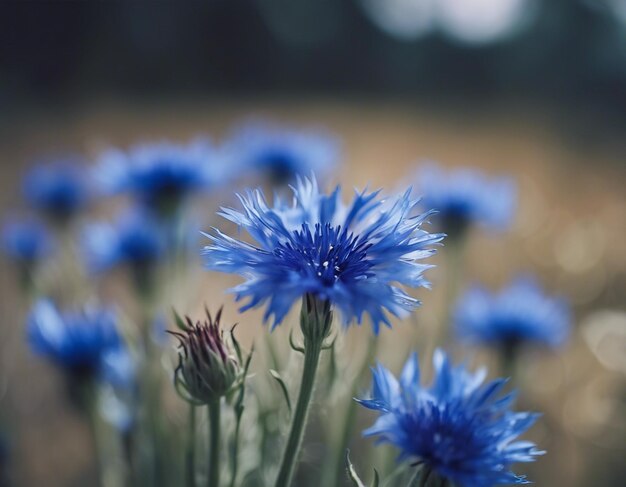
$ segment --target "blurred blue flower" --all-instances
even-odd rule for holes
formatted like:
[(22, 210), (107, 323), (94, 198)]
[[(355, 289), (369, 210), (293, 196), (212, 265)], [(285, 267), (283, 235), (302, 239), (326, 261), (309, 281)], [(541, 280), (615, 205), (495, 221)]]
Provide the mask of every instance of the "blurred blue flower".
[(119, 431), (123, 433), (129, 432), (135, 423), (137, 412), (137, 395), (139, 387), (137, 373), (137, 362), (125, 344), (109, 349), (102, 355), (100, 367), (100, 379), (102, 383), (101, 392), (99, 396), (100, 412), (104, 419)]
[(435, 372), (433, 384), (429, 387), (420, 385), (420, 373), (417, 355), (413, 354), (406, 363), (398, 381), (388, 370), (379, 364), (373, 371), (372, 398), (356, 400), (367, 408), (380, 411), (381, 415), (372, 427), (364, 431), (364, 436), (380, 436), (380, 441), (394, 445), (401, 451), (400, 460), (413, 459), (446, 480), (460, 486), (487, 487), (495, 485), (529, 483), (509, 470), (512, 463), (533, 461), (535, 456), (545, 453), (537, 450), (534, 443), (514, 440), (534, 423), (539, 415), (526, 412), (515, 413), (509, 409), (516, 394), (500, 395), (507, 379), (500, 379), (483, 384), (487, 373), (485, 368), (471, 374), (464, 366), (453, 367), (444, 352), (436, 350), (433, 361)]
[(88, 185), (83, 168), (84, 164), (81, 160), (71, 157), (63, 159), (57, 159), (34, 166), (25, 176), (23, 188), (25, 198), (32, 206), (57, 221), (65, 221), (73, 216), (85, 206), (88, 200), (89, 190)]
[(11, 219), (4, 224), (2, 231), (2, 247), (7, 256), (24, 265), (31, 266), (49, 255), (53, 246), (53, 239), (47, 228), (40, 222), (33, 219), (28, 218), (24, 219)]
[(224, 149), (232, 163), (243, 171), (256, 171), (265, 175), (273, 182), (277, 184), (284, 184), (293, 182), (297, 176), (307, 176), (313, 173), (320, 178), (338, 163), (340, 149), (338, 141), (329, 134), (321, 131), (288, 129), (268, 122), (247, 122), (236, 129), (227, 141)]
[(34, 304), (27, 320), (27, 334), (31, 348), (37, 353), (48, 358), (59, 366), (71, 373), (81, 377), (101, 374), (103, 357), (113, 350), (119, 349), (122, 345), (122, 339), (118, 332), (115, 315), (109, 310), (98, 308), (86, 308), (80, 311), (74, 311), (61, 313), (50, 300), (40, 300)]
[(567, 340), (570, 330), (570, 316), (569, 307), (563, 299), (549, 297), (545, 295), (536, 280), (529, 277), (520, 277), (497, 294), (492, 294), (483, 288), (476, 286), (467, 291), (458, 301), (454, 315), (455, 332), (460, 338), (476, 343), (501, 346), (507, 349), (526, 343), (533, 343), (556, 347), (561, 345)]
[(412, 287), (429, 286), (422, 273), (431, 266), (417, 262), (435, 253), (429, 246), (443, 239), (441, 234), (431, 234), (419, 228), (432, 212), (411, 217), (418, 202), (410, 197), (410, 191), (386, 200), (378, 199), (378, 193), (357, 192), (350, 205), (342, 204), (339, 186), (330, 195), (320, 194), (316, 179), (298, 179), (294, 191), (293, 205), (286, 205), (277, 196), (273, 207), (268, 206), (261, 190), (250, 191), (239, 197), (243, 206), (243, 212), (228, 208), (222, 210), (222, 216), (244, 228), (256, 242), (251, 244), (230, 237), (217, 230), (212, 234), (204, 234), (213, 242), (204, 249), (207, 268), (223, 272), (240, 274), (248, 280), (233, 289), (238, 299), (250, 298), (241, 311), (268, 303), (265, 318), (266, 322), (273, 314), (273, 326), (279, 325), (295, 301), (308, 294), (329, 302), (340, 310), (345, 324), (355, 319), (360, 323), (364, 313), (369, 313), (376, 333), (381, 322), (390, 325), (385, 311), (395, 315), (402, 315), (418, 306), (419, 302), (405, 293), (397, 284)]
[(417, 186), (418, 192), (423, 198), (423, 204), (428, 208), (433, 208), (438, 211), (437, 221), (441, 222), (442, 229), (452, 237), (462, 233), (470, 224), (479, 224), (487, 228), (498, 230), (506, 228), (512, 221), (516, 209), (517, 201), (516, 186), (513, 180), (509, 178), (489, 178), (480, 171), (471, 169), (458, 169), (447, 172), (433, 162), (421, 167), (417, 174)]
[(135, 196), (150, 209), (161, 215), (171, 215), (178, 210), (184, 199), (192, 193), (220, 184), (227, 178), (228, 170), (225, 164), (221, 164), (215, 149), (207, 139), (196, 139), (188, 144), (180, 145), (166, 142), (138, 145), (125, 152), (118, 150), (110, 150), (101, 155), (101, 161), (95, 172), (95, 176), (103, 191), (108, 194), (127, 192)]
[(87, 261), (87, 267), (94, 272), (100, 272), (108, 270), (117, 265), (127, 265), (140, 271), (145, 271), (154, 266), (163, 256), (166, 247), (164, 230), (161, 224), (147, 213), (133, 211), (122, 215), (114, 224), (104, 223), (93, 223), (85, 227), (82, 233), (82, 244)]
[(122, 343), (119, 345), (105, 350), (101, 357), (100, 367), (101, 377), (102, 380), (117, 389), (134, 389), (136, 386), (137, 364), (127, 347)]

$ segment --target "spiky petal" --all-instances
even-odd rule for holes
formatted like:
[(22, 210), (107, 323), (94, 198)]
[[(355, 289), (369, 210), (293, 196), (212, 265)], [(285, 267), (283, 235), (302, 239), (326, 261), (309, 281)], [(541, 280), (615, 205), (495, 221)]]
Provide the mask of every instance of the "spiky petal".
[(233, 238), (216, 229), (206, 237), (212, 242), (203, 249), (208, 269), (243, 275), (247, 281), (232, 289), (238, 300), (249, 299), (242, 310), (267, 304), (265, 320), (272, 320), (274, 327), (282, 321), (294, 303), (307, 293), (329, 302), (339, 310), (346, 325), (355, 319), (360, 324), (364, 314), (369, 314), (376, 333), (381, 323), (390, 324), (388, 314), (401, 316), (418, 306), (419, 302), (407, 294), (400, 286), (428, 287), (422, 273), (431, 266), (418, 262), (434, 253), (432, 245), (442, 240), (443, 234), (429, 234), (420, 227), (432, 212), (414, 215), (418, 200), (411, 198), (410, 191), (386, 200), (379, 198), (379, 192), (357, 192), (349, 205), (342, 204), (339, 186), (329, 195), (320, 193), (315, 178), (299, 179), (293, 190), (293, 203), (289, 206), (277, 197), (271, 208), (260, 189), (239, 196), (243, 210), (223, 208), (221, 215), (247, 231), (253, 239), (254, 244)]
[(486, 487), (502, 484), (514, 484), (527, 483), (524, 477), (515, 475), (510, 469), (512, 463), (533, 461), (537, 455), (543, 454), (532, 442), (515, 440), (534, 423), (538, 415), (531, 413), (510, 411), (515, 393), (501, 394), (507, 380), (501, 379), (484, 384), (486, 369), (471, 373), (463, 366), (452, 366), (445, 352), (437, 350), (434, 356), (435, 379), (430, 387), (421, 386), (417, 355), (413, 354), (406, 363), (398, 380), (380, 363), (373, 371), (373, 386), (370, 398), (357, 400), (365, 407), (382, 412), (373, 426), (363, 432), (365, 436), (378, 436), (380, 441), (392, 444), (400, 450), (400, 458), (413, 460), (424, 464), (439, 476), (459, 486)]

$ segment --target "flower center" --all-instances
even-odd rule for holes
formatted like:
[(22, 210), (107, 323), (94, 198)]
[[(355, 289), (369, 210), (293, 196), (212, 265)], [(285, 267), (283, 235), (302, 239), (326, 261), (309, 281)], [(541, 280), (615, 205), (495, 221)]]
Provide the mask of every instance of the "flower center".
[(303, 224), (301, 230), (294, 231), (291, 240), (281, 245), (275, 249), (275, 255), (280, 258), (283, 264), (299, 272), (303, 278), (308, 278), (321, 282), (324, 286), (331, 287), (338, 281), (349, 282), (368, 278), (372, 274), (368, 271), (373, 265), (367, 258), (367, 251), (371, 245), (348, 232), (340, 226), (334, 227), (327, 223), (326, 225), (316, 224), (313, 233), (308, 224)]

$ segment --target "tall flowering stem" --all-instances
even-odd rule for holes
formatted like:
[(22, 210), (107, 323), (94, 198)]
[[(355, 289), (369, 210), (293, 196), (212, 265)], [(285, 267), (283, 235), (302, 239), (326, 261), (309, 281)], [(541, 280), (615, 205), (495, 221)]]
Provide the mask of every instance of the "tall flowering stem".
[(419, 262), (435, 253), (431, 246), (443, 240), (442, 234), (431, 234), (420, 228), (433, 212), (417, 213), (418, 200), (412, 198), (409, 190), (390, 198), (379, 198), (379, 192), (357, 191), (349, 204), (343, 203), (339, 186), (329, 194), (320, 193), (316, 179), (298, 179), (292, 189), (294, 198), (290, 206), (277, 197), (271, 207), (259, 189), (239, 196), (243, 209), (222, 208), (221, 215), (247, 231), (253, 243), (233, 238), (216, 229), (204, 235), (211, 241), (204, 249), (207, 269), (243, 275), (245, 281), (232, 289), (238, 300), (249, 300), (240, 310), (266, 305), (264, 320), (279, 326), (297, 300), (303, 300), (301, 326), (304, 337), (304, 366), (301, 386), (291, 429), (276, 484), (285, 487), (291, 482), (301, 443), (314, 384), (315, 375), (324, 340), (329, 334), (332, 317), (331, 309), (336, 310), (346, 327), (353, 321), (361, 323), (365, 314), (370, 316), (375, 334), (381, 325), (391, 326), (390, 316), (405, 316), (421, 304), (405, 291), (404, 287), (428, 287), (422, 272), (433, 266)]
[(284, 451), (278, 476), (276, 482), (276, 487), (287, 487), (291, 485), (295, 467), (297, 463), (306, 426), (309, 408), (314, 388), (316, 373), (319, 363), (321, 352), (324, 346), (324, 339), (329, 335), (332, 322), (332, 314), (329, 302), (307, 294), (303, 299), (300, 325), (304, 336), (304, 364), (299, 394), (288, 439)]
[[(209, 464), (208, 487), (220, 487), (220, 428), (221, 398), (230, 394), (242, 387), (249, 360), (243, 369), (240, 365), (242, 355), (231, 331), (233, 347), (225, 341), (220, 325), (222, 310), (219, 310), (214, 319), (206, 309), (207, 320), (203, 323), (198, 321), (195, 325), (188, 316), (185, 322), (175, 313), (176, 322), (181, 331), (169, 332), (178, 339), (180, 344), (179, 357), (179, 364), (175, 372), (175, 384), (180, 395), (192, 405), (192, 407), (206, 405), (208, 410), (209, 429)], [(190, 446), (187, 453), (188, 479), (194, 479), (195, 462), (191, 460), (194, 448)], [(194, 442), (195, 418), (192, 411), (190, 418), (190, 441)]]
[(220, 481), (220, 454), (220, 427), (221, 407), (219, 399), (209, 403), (208, 408), (210, 434), (209, 435), (209, 464), (208, 487), (219, 487)]
[(196, 406), (190, 402), (189, 407), (188, 431), (187, 442), (187, 446), (185, 455), (186, 483), (187, 487), (195, 487), (195, 453), (196, 437), (195, 433), (196, 427)]
[(447, 239), (445, 255), (446, 257), (445, 268), (446, 274), (444, 308), (442, 314), (443, 320), (440, 325), (433, 349), (444, 344), (449, 336), (449, 330), (454, 304), (457, 299), (464, 277), (464, 259), (466, 236), (462, 236)]

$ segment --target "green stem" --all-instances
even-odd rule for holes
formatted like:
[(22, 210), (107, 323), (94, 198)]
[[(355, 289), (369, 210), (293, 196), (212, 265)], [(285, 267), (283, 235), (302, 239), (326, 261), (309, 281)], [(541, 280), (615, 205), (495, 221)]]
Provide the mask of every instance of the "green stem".
[(378, 342), (377, 337), (371, 336), (368, 342), (368, 349), (364, 361), (349, 391), (348, 403), (346, 404), (345, 413), (341, 426), (340, 436), (335, 448), (331, 448), (331, 454), (326, 463), (327, 467), (323, 469), (322, 480), (321, 485), (329, 487), (336, 487), (345, 475), (345, 469), (343, 460), (354, 429), (357, 414), (357, 403), (353, 398), (357, 393), (358, 386), (361, 379), (376, 355), (376, 351)]
[(447, 251), (445, 264), (446, 274), (444, 308), (442, 314), (442, 320), (435, 341), (435, 347), (439, 346), (447, 341), (452, 319), (453, 311), (463, 279), (463, 261), (465, 242), (465, 238), (461, 236), (449, 238), (446, 242)]
[(417, 469), (406, 487), (426, 487), (432, 472), (430, 468), (425, 465), (421, 466), (423, 467)]
[(277, 487), (290, 487), (300, 450), (314, 386), (315, 378), (321, 352), (322, 344), (323, 340), (307, 340), (305, 334), (304, 361), (304, 365), (301, 384), (298, 399), (288, 440), (283, 455), (278, 476), (275, 485)]
[(139, 480), (138, 471), (138, 466), (136, 465), (135, 436), (135, 432), (131, 430), (122, 434), (122, 447), (127, 469), (126, 474), (126, 481), (124, 485), (131, 487), (138, 485)]
[(238, 469), (239, 440), (239, 434), (241, 422), (242, 411), (237, 410), (235, 413), (236, 416), (235, 421), (236, 421), (235, 426), (231, 456), (231, 476), (230, 487), (235, 487)]
[(220, 466), (219, 462), (220, 444), (220, 400), (212, 401), (208, 406), (210, 434), (209, 443), (209, 464), (208, 487), (219, 487), (220, 477)]
[(144, 417), (143, 422), (143, 435), (145, 439), (139, 446), (144, 445), (143, 458), (144, 471), (142, 475), (147, 479), (146, 483), (158, 487), (165, 484), (163, 457), (161, 450), (163, 443), (163, 438), (160, 419), (161, 405), (160, 351), (155, 345), (152, 338), (152, 333), (154, 321), (156, 297), (152, 290), (146, 287), (137, 289), (137, 294), (142, 306), (141, 329), (142, 365), (141, 402)]
[(103, 456), (99, 424), (97, 395), (97, 391), (94, 383), (91, 381), (82, 385), (83, 403), (87, 415), (93, 448), (94, 453), (97, 485), (104, 486), (104, 473)]
[(187, 487), (195, 487), (195, 477), (196, 473), (195, 468), (195, 448), (196, 440), (195, 442), (196, 418), (196, 406), (189, 404), (188, 419), (188, 431), (185, 464), (186, 462), (186, 483)]
[(510, 378), (511, 382), (516, 383), (517, 379), (517, 348), (513, 345), (505, 346), (501, 349), (500, 354), (500, 358), (501, 370), (502, 376)]

